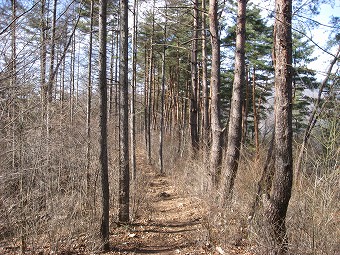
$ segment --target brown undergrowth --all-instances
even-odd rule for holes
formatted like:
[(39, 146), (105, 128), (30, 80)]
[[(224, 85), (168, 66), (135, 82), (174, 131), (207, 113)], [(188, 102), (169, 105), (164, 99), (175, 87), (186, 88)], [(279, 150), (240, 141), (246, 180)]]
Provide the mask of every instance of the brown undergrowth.
[[(114, 185), (117, 181), (114, 167), (116, 163), (113, 150), (111, 157), (111, 213), (110, 241), (111, 251), (107, 254), (259, 254), (265, 254), (271, 247), (262, 228), (262, 211), (259, 207), (250, 225), (248, 215), (255, 195), (257, 181), (260, 177), (265, 155), (265, 148), (261, 151), (258, 159), (254, 160), (251, 151), (243, 150), (234, 191), (234, 198), (228, 208), (220, 208), (216, 202), (216, 192), (211, 187), (207, 156), (202, 148), (197, 157), (192, 157), (183, 139), (184, 150), (178, 151), (173, 143), (178, 143), (173, 139), (166, 139), (165, 150), (165, 175), (159, 175), (157, 163), (157, 150), (153, 150), (153, 164), (148, 165), (145, 151), (137, 147), (137, 181), (131, 184), (131, 224), (124, 226), (116, 224), (117, 208), (116, 194), (117, 189)], [(299, 182), (295, 182), (293, 193), (287, 219), (287, 230), (291, 254), (338, 254), (338, 224), (339, 206), (337, 202), (339, 195), (339, 171), (336, 167), (323, 174), (327, 161), (314, 155), (309, 162), (311, 167), (303, 172)], [(44, 214), (27, 222), (34, 225), (25, 233), (26, 245), (25, 254), (100, 254), (99, 223), (99, 206), (92, 212), (83, 211), (85, 207), (77, 197), (71, 186), (66, 194), (58, 193), (61, 200), (54, 200), (53, 214)], [(20, 254), (20, 237), (0, 241), (0, 254)], [(0, 226), (18, 226), (19, 221), (13, 225), (4, 219), (10, 220), (12, 209), (3, 207), (8, 214), (1, 213), (8, 218), (0, 218), (4, 222)], [(91, 198), (98, 198), (93, 204), (99, 205), (100, 192)], [(319, 166), (318, 176), (312, 170)], [(63, 201), (62, 205), (57, 203)]]

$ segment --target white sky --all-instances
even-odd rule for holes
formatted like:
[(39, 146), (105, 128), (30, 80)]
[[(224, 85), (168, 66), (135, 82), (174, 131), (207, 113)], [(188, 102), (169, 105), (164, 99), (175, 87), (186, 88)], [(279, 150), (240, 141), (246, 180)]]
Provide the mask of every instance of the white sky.
[[(327, 5), (323, 4), (321, 8), (320, 15), (314, 18), (316, 20), (323, 24), (329, 24), (330, 18), (332, 16), (340, 16), (340, 1), (337, 0), (334, 7)], [(318, 48), (315, 52), (315, 55), (318, 59), (312, 63), (311, 68), (315, 69), (319, 71), (324, 72), (328, 69), (329, 64), (333, 57), (328, 54), (321, 51)], [(313, 36), (313, 40), (319, 44), (323, 48), (327, 49), (327, 42), (329, 33), (331, 28), (321, 26), (314, 31)], [(336, 49), (334, 46), (332, 49), (328, 49), (331, 53), (335, 54)]]

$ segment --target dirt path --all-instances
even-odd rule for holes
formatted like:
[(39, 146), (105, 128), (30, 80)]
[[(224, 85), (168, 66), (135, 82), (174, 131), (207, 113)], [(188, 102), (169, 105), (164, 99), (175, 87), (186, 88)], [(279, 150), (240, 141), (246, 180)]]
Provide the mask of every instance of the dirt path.
[(141, 206), (140, 213), (137, 212), (138, 217), (132, 225), (128, 227), (120, 227), (115, 229), (112, 234), (110, 242), (115, 250), (110, 254), (207, 254), (204, 250), (201, 241), (203, 215), (202, 203), (198, 198), (183, 196), (176, 188), (170, 177), (158, 175), (153, 167), (148, 165), (144, 155), (139, 152), (138, 159), (138, 170), (143, 169), (143, 177), (148, 180), (144, 202)]
[(110, 243), (114, 250), (108, 254), (161, 254), (165, 255), (176, 254), (196, 255), (203, 254), (249, 254), (239, 247), (231, 247), (227, 251), (219, 250), (208, 243), (206, 238), (207, 232), (204, 226), (206, 212), (204, 204), (200, 199), (184, 194), (177, 189), (174, 180), (167, 176), (161, 176), (157, 174), (157, 170), (148, 164), (144, 153), (138, 153), (137, 158), (137, 169), (142, 172), (143, 178), (147, 179), (147, 183), (144, 188), (145, 192), (145, 197), (141, 206), (140, 210), (137, 211), (137, 218), (132, 225), (115, 228), (111, 236)]

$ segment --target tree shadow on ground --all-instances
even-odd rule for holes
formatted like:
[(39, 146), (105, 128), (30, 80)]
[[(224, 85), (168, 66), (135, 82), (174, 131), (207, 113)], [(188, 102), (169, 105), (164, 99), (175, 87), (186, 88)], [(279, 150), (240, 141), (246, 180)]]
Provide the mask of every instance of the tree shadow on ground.
[(153, 254), (173, 252), (175, 253), (176, 250), (183, 249), (191, 246), (194, 243), (187, 243), (183, 244), (164, 245), (160, 246), (149, 246), (139, 247), (141, 246), (135, 247), (126, 247), (122, 248), (118, 247), (115, 247), (110, 250), (113, 252), (133, 253), (140, 254)]

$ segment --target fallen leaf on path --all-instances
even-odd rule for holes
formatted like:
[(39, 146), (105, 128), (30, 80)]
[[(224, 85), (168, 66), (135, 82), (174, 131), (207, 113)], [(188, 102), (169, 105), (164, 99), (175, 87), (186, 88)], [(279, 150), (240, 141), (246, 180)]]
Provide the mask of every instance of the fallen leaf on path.
[(217, 246), (216, 249), (216, 250), (219, 254), (224, 255), (226, 254), (222, 248)]

